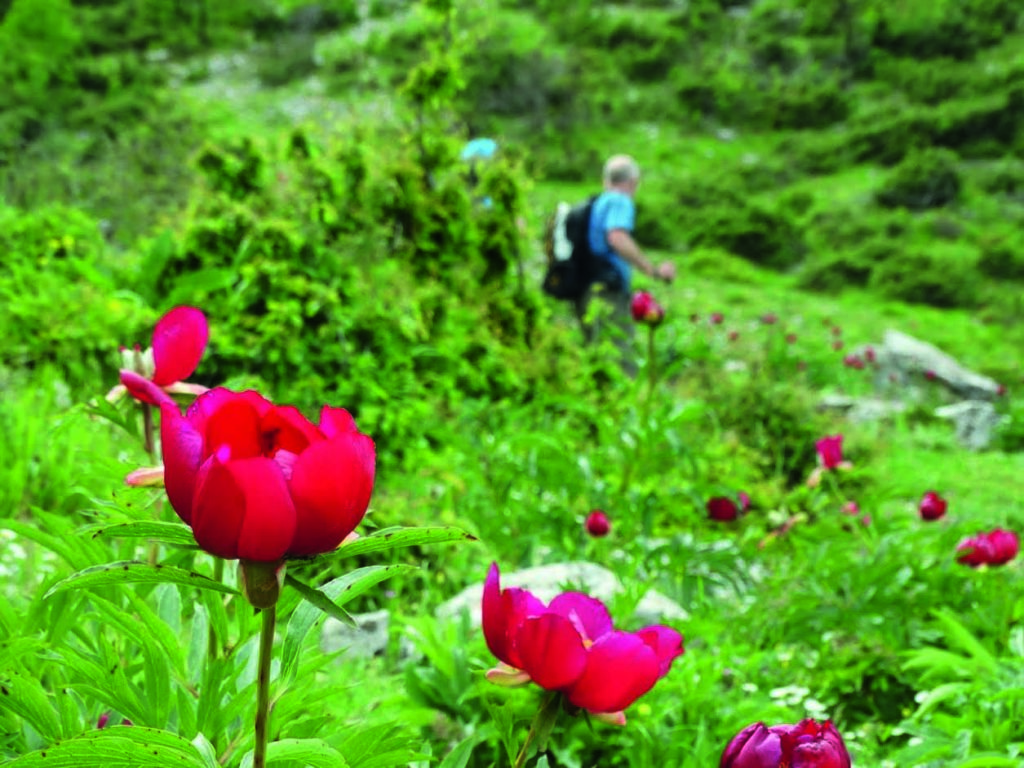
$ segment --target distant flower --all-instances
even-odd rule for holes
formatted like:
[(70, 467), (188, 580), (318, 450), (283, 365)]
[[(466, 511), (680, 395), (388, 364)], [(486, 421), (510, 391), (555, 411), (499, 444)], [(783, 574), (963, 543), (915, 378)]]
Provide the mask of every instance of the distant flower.
[(718, 325), (724, 322), (724, 314), (720, 312), (713, 312), (709, 317), (710, 323), (714, 325)]
[(706, 502), (706, 510), (710, 519), (723, 522), (733, 521), (737, 519), (739, 512), (736, 502), (730, 498), (726, 497), (713, 497)]
[(643, 324), (654, 327), (660, 324), (664, 319), (665, 311), (649, 292), (643, 291), (638, 291), (634, 293), (631, 303), (631, 313), (634, 321)]
[(932, 381), (937, 378), (937, 374), (932, 370), (929, 369), (924, 371), (924, 376), (927, 380)]
[(1006, 395), (1007, 389), (1005, 385), (999, 384), (997, 388), (997, 396), (1001, 397)]
[(820, 465), (827, 469), (834, 469), (840, 466), (843, 461), (842, 445), (843, 439), (843, 435), (839, 434), (838, 435), (826, 436), (818, 440), (815, 445), (819, 460)]
[(585, 529), (588, 534), (593, 537), (598, 538), (606, 536), (610, 531), (610, 522), (606, 513), (600, 510), (593, 510), (586, 519), (585, 524)]
[(195, 371), (205, 351), (209, 334), (207, 321), (203, 312), (195, 307), (180, 306), (169, 310), (156, 324), (153, 332), (151, 346), (143, 352), (136, 346), (132, 351), (122, 347), (123, 367), (121, 371), (121, 385), (113, 388), (107, 395), (107, 400), (114, 401), (127, 391), (135, 399), (154, 405), (158, 405), (142, 382), (150, 381), (165, 392), (175, 393), (179, 392), (197, 395), (207, 390), (204, 386), (184, 383), (186, 379)]
[(854, 516), (858, 515), (860, 510), (858, 505), (856, 501), (850, 500), (843, 504), (841, 509), (842, 513), (847, 515)]
[(840, 336), (842, 333), (842, 328), (838, 326), (834, 326), (831, 328), (831, 332), (833, 336)]
[(835, 339), (831, 345), (833, 350), (839, 351), (839, 350), (843, 349), (844, 345), (843, 341), (840, 339)]
[(796, 333), (786, 333), (785, 340), (787, 344), (794, 344), (798, 338)]
[(870, 364), (874, 364), (877, 358), (876, 353), (873, 347), (869, 346), (865, 349), (864, 355), (865, 359)]
[(720, 760), (719, 768), (851, 768), (851, 759), (841, 736), (829, 720), (820, 724), (812, 719), (806, 719), (795, 725), (784, 724), (767, 727), (760, 721), (744, 728), (727, 746)]
[(730, 342), (734, 342), (738, 340), (740, 335), (738, 331), (733, 330), (728, 333), (728, 339)]
[(761, 316), (761, 322), (766, 325), (773, 325), (777, 323), (778, 319), (777, 315), (773, 313), (766, 313)]
[(844, 366), (858, 370), (862, 370), (865, 366), (864, 362), (858, 355), (851, 353), (844, 356), (843, 361)]
[(929, 490), (924, 495), (919, 503), (919, 513), (922, 519), (928, 521), (936, 520), (944, 516), (947, 510), (948, 502), (940, 495), (937, 492)]
[(482, 626), (487, 646), (501, 664), (487, 673), (488, 679), (498, 684), (515, 685), (532, 681), (545, 690), (562, 692), (569, 703), (616, 723), (625, 723), (623, 711), (667, 674), (675, 658), (683, 654), (683, 638), (676, 630), (660, 625), (649, 626), (636, 632), (626, 632), (614, 629), (608, 610), (599, 600), (579, 592), (566, 592), (557, 596), (547, 605), (524, 588), (501, 588), (498, 565), (492, 564), (484, 585), (482, 604)]
[(960, 554), (957, 559), (959, 563), (974, 567), (985, 565), (1002, 565), (1014, 559), (1020, 551), (1019, 537), (1013, 532), (999, 528), (988, 532), (983, 532), (963, 540), (957, 545), (956, 551)]
[(738, 494), (738, 498), (741, 512), (746, 512), (750, 509), (751, 505), (751, 498), (746, 492), (740, 491)]

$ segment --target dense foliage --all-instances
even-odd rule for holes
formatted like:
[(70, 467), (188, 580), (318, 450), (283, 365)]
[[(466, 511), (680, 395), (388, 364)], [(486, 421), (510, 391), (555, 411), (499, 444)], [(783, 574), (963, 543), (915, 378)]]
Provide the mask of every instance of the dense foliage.
[[(241, 601), (168, 584), (53, 590), (69, 573), (110, 561), (149, 558), (210, 574), (213, 561), (197, 552), (79, 534), (88, 525), (173, 518), (152, 489), (123, 488), (124, 474), (147, 462), (133, 405), (102, 400), (116, 381), (117, 347), (145, 344), (155, 319), (175, 304), (201, 307), (210, 320), (210, 347), (193, 380), (259, 390), (312, 416), (323, 402), (347, 408), (376, 443), (380, 470), (367, 525), (458, 525), (480, 540), (464, 547), (417, 546), (379, 558), (295, 564), (300, 576), (320, 585), (358, 566), (415, 566), (384, 586), (353, 595), (350, 610), (390, 610), (391, 639), (382, 658), (334, 658), (293, 635), (271, 726), (275, 739), (320, 740), (352, 768), (443, 763), (445, 768), (511, 764), (506, 735), (536, 710), (536, 692), (494, 690), (481, 674), (492, 662), (478, 630), (431, 616), (438, 603), (484, 578), (490, 560), (514, 567), (586, 559), (612, 569), (626, 587), (610, 608), (624, 625), (646, 589), (659, 589), (685, 609), (686, 654), (618, 729), (563, 720), (549, 745), (548, 766), (710, 766), (746, 724), (832, 717), (861, 766), (1018, 766), (1024, 754), (1024, 614), (1020, 561), (976, 572), (954, 561), (959, 539), (999, 525), (1024, 532), (1018, 492), (1024, 413), (1012, 397), (1019, 378), (1024, 247), (1024, 13), (1015, 0), (584, 2), (546, 0), (297, 2), (0, 0), (0, 239), (0, 445), (0, 572), (8, 576), (0, 604), (0, 760), (91, 733), (103, 712), (182, 737), (216, 764), (238, 765), (247, 749), (248, 698), (255, 684), (255, 620)], [(668, 312), (635, 381), (621, 373), (611, 343), (582, 348), (568, 310), (540, 294), (539, 234), (554, 202), (594, 191), (605, 156), (630, 151), (642, 165), (637, 237), (648, 249), (674, 253), (682, 278), (658, 295)], [(936, 343), (1008, 386), (996, 451), (968, 455), (931, 412), (950, 396), (927, 382), (912, 382), (911, 406), (892, 422), (839, 425), (817, 408), (822, 391), (868, 395), (883, 374), (842, 366), (842, 356), (894, 325)], [(853, 467), (809, 488), (818, 437), (843, 430)], [(458, 150), (470, 135), (496, 135), (503, 148), (472, 187)], [(751, 509), (731, 524), (707, 519), (706, 502), (749, 493)], [(924, 523), (915, 510), (922, 493), (935, 487), (951, 499), (948, 516)], [(606, 511), (612, 532), (590, 539), (582, 522), (593, 508)], [(272, 765), (336, 765), (312, 750)], [(222, 655), (205, 657), (210, 626), (223, 638)], [(302, 617), (294, 594), (280, 614)]]

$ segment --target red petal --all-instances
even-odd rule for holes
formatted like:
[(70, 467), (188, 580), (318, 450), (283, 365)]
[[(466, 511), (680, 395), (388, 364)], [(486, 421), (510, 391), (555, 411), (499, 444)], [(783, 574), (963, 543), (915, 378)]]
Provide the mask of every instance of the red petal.
[(193, 497), (199, 470), (203, 460), (203, 438), (178, 411), (176, 406), (166, 404), (161, 410), (161, 442), (164, 467), (165, 488), (172, 506), (185, 523), (191, 523)]
[(488, 648), (495, 657), (506, 664), (511, 664), (507, 648), (507, 623), (500, 586), (500, 573), (497, 564), (492, 562), (485, 581), (482, 598), (482, 627)]
[(292, 469), (290, 487), (298, 515), (297, 531), (287, 553), (292, 556), (312, 555), (333, 550), (355, 528), (365, 515), (373, 489), (375, 474), (375, 451), (373, 441), (367, 436), (357, 433), (348, 433), (335, 438), (315, 443), (300, 454)]
[(207, 344), (209, 332), (205, 315), (198, 309), (191, 307), (176, 307), (164, 315), (157, 323), (154, 331), (152, 344), (155, 367), (153, 382), (162, 387), (188, 378), (194, 371), (201, 359)]
[(324, 439), (320, 431), (311, 423), (294, 406), (277, 406), (268, 411), (260, 418), (260, 430), (263, 435), (264, 449), (283, 449), (299, 455), (309, 446)]
[(221, 463), (217, 458), (211, 458), (204, 466), (198, 481), (193, 507), (193, 532), (200, 547), (213, 554), (229, 559), (238, 558), (259, 561), (273, 561), (284, 557), (295, 531), (296, 513), (281, 471), (272, 460), (259, 457)]
[(762, 722), (756, 722), (746, 727), (732, 739), (722, 755), (719, 768), (743, 768), (747, 766), (779, 766), (782, 758), (782, 750), (779, 736), (766, 727)]
[(594, 644), (588, 651), (586, 668), (582, 676), (568, 692), (568, 698), (571, 703), (595, 713), (624, 710), (638, 698), (652, 688), (659, 676), (659, 661), (654, 651), (637, 635), (623, 632), (612, 632)]
[(521, 661), (521, 668), (528, 673), (533, 681), (547, 690), (559, 690), (576, 682), (587, 665), (587, 652), (579, 633), (570, 621), (564, 617), (553, 613), (547, 613), (540, 616), (526, 619), (514, 635), (516, 649)]
[(580, 634), (584, 639), (594, 642), (613, 630), (612, 620), (607, 609), (601, 601), (588, 595), (576, 592), (567, 592), (557, 596), (551, 601), (548, 610), (569, 619)]
[(168, 405), (176, 405), (171, 397), (153, 382), (130, 370), (122, 369), (120, 373), (120, 380), (132, 397), (141, 402), (159, 406)]
[(661, 625), (654, 625), (640, 630), (636, 634), (654, 651), (659, 663), (659, 677), (663, 677), (670, 670), (673, 660), (684, 653), (683, 638), (681, 634), (675, 630)]
[(340, 408), (335, 408), (328, 406), (324, 406), (321, 411), (319, 426), (322, 432), (326, 437), (331, 438), (341, 433), (358, 431), (354, 420), (347, 410)]
[(230, 449), (229, 458), (233, 460), (262, 456), (262, 447), (259, 417), (254, 407), (244, 399), (235, 396), (220, 403), (218, 407), (210, 413), (206, 420), (204, 434), (207, 456), (226, 446)]

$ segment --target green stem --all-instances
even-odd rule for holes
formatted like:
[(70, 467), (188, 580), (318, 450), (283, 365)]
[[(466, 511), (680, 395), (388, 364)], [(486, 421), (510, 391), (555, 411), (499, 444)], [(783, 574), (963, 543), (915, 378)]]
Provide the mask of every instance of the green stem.
[[(208, 629), (208, 658), (211, 662), (216, 659), (218, 651), (218, 646), (216, 632), (212, 621)], [(215, 557), (214, 570), (214, 580), (219, 583), (223, 582), (224, 563), (224, 559)]]
[(257, 707), (255, 721), (255, 738), (253, 768), (266, 768), (266, 755), (268, 736), (269, 702), (269, 689), (276, 614), (276, 606), (272, 605), (262, 610), (262, 622), (259, 653), (257, 685)]
[(645, 404), (649, 404), (653, 396), (657, 378), (654, 337), (655, 338), (655, 326), (648, 326), (648, 353), (647, 357), (648, 377), (648, 388)]
[(529, 755), (531, 746), (536, 742), (539, 750), (543, 750), (557, 719), (560, 709), (560, 694), (556, 691), (551, 691), (544, 699), (531, 725), (526, 739), (515, 761), (514, 768), (523, 768)]
[(629, 486), (634, 466), (640, 463), (643, 446), (648, 433), (648, 422), (657, 380), (657, 374), (655, 358), (655, 326), (648, 326), (647, 379), (647, 390), (640, 405), (639, 426), (633, 460), (625, 466), (622, 478), (621, 493), (625, 494)]

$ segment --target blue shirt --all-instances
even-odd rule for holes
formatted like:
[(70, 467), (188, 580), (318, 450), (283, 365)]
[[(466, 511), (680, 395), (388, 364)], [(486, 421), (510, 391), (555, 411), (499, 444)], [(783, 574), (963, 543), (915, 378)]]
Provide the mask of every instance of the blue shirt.
[(599, 280), (609, 284), (620, 283), (622, 290), (629, 291), (631, 280), (631, 268), (628, 262), (613, 250), (607, 239), (608, 232), (614, 229), (622, 229), (632, 233), (635, 222), (635, 204), (630, 196), (615, 190), (609, 190), (601, 193), (595, 201), (592, 210), (588, 233), (590, 248), (595, 257), (606, 264), (607, 270)]

